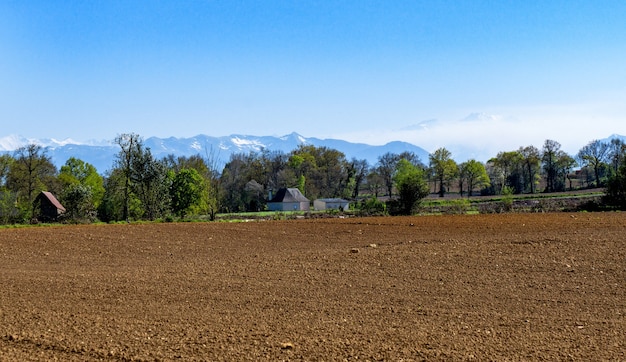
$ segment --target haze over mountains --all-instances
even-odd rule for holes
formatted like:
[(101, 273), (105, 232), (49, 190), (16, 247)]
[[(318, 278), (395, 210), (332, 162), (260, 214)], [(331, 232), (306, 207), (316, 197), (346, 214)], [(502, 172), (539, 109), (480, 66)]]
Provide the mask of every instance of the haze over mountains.
[[(427, 165), (429, 153), (440, 147), (444, 147), (452, 153), (452, 158), (459, 163), (473, 158), (484, 163), (501, 151), (512, 151), (529, 144), (512, 145), (511, 141), (487, 132), (487, 128), (510, 129), (519, 121), (515, 118), (479, 113), (472, 113), (463, 119), (455, 121), (426, 120), (399, 130), (397, 140), (402, 135), (416, 135), (427, 147), (415, 145), (420, 142), (392, 141), (382, 145), (374, 145), (337, 139), (323, 139), (312, 137), (305, 137), (295, 132), (280, 137), (274, 136), (256, 136), (236, 134), (226, 136), (216, 137), (200, 134), (193, 137), (183, 138), (170, 137), (166, 138), (152, 137), (144, 139), (145, 146), (150, 148), (155, 158), (161, 158), (171, 154), (178, 156), (190, 156), (198, 154), (204, 157), (209, 156), (217, 162), (219, 167), (223, 166), (233, 153), (259, 152), (263, 149), (288, 153), (302, 144), (335, 149), (344, 153), (347, 159), (366, 159), (370, 165), (375, 165), (379, 156), (389, 152), (398, 154), (407, 151), (415, 153)], [(71, 157), (76, 157), (95, 166), (99, 172), (103, 173), (112, 168), (120, 147), (110, 140), (79, 142), (69, 139), (62, 140), (48, 139), (31, 139), (21, 136), (11, 135), (0, 138), (0, 153), (6, 153), (28, 144), (33, 143), (46, 147), (47, 153), (57, 167), (61, 166)], [(589, 140), (563, 149), (574, 156)], [(626, 141), (626, 137), (615, 134), (601, 140), (607, 142), (614, 137)], [(540, 149), (544, 143), (529, 143)], [(448, 135), (454, 133), (455, 137), (447, 136), (443, 129), (448, 129)], [(468, 135), (464, 138), (459, 138), (459, 133)], [(476, 130), (480, 137), (472, 133)], [(433, 139), (439, 144), (435, 147)], [(561, 142), (557, 137), (552, 139)]]
[[(406, 142), (391, 142), (381, 146), (376, 146), (360, 143), (353, 143), (341, 140), (331, 139), (306, 138), (294, 132), (281, 137), (267, 136), (234, 135), (219, 137), (203, 135), (187, 138), (178, 138), (172, 137), (166, 138), (152, 137), (144, 139), (144, 145), (150, 148), (153, 155), (157, 158), (161, 158), (171, 154), (178, 156), (190, 156), (198, 154), (204, 157), (210, 156), (218, 160), (221, 165), (225, 164), (233, 153), (241, 153), (258, 152), (264, 149), (271, 151), (280, 151), (287, 153), (295, 149), (301, 144), (332, 148), (343, 152), (347, 159), (355, 158), (366, 159), (372, 166), (376, 163), (379, 156), (388, 152), (397, 153), (408, 151), (417, 154), (423, 162), (427, 163), (429, 153), (422, 148)], [(81, 143), (70, 140), (59, 141), (52, 139), (28, 139), (18, 136), (9, 136), (0, 139), (0, 152), (9, 152), (30, 143), (41, 145), (47, 148), (47, 153), (57, 167), (61, 166), (71, 157), (78, 158), (95, 166), (98, 172), (102, 173), (112, 168), (115, 157), (119, 150), (119, 146), (110, 141), (92, 141)]]

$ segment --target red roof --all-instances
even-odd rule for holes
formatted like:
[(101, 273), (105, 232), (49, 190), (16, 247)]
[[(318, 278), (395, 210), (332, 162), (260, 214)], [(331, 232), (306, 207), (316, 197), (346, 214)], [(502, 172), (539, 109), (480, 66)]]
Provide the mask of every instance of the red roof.
[(63, 211), (61, 212), (65, 212), (66, 210), (56, 198), (52, 193), (46, 191), (42, 191), (42, 193), (57, 209)]

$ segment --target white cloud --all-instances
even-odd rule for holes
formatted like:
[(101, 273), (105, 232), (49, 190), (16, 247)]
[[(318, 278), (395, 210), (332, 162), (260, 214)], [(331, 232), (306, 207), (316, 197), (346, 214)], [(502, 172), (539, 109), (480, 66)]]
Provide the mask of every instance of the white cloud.
[(412, 143), (431, 152), (440, 147), (444, 147), (452, 151), (455, 159), (463, 160), (473, 158), (484, 161), (502, 151), (511, 151), (523, 146), (533, 145), (540, 149), (547, 138), (561, 143), (563, 150), (574, 155), (579, 149), (592, 140), (605, 138), (613, 134), (626, 134), (626, 124), (604, 108), (593, 105), (582, 105), (574, 106), (548, 106), (531, 109), (518, 109), (518, 114), (524, 115), (515, 117), (480, 113), (473, 113), (460, 120), (452, 121), (426, 121), (396, 129), (363, 130), (337, 136), (348, 141), (375, 144), (381, 144), (398, 140)]

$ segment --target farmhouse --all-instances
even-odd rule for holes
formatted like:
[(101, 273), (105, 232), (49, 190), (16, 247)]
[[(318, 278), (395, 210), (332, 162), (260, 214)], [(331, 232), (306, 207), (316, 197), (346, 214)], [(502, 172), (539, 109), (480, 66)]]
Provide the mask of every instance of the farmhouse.
[(66, 212), (66, 210), (52, 193), (46, 191), (42, 191), (34, 200), (34, 205), (36, 212), (36, 216), (38, 220), (43, 221), (53, 221), (57, 220), (59, 216)]
[(310, 200), (305, 197), (298, 188), (280, 188), (276, 195), (268, 201), (267, 206), (269, 211), (306, 211), (310, 210)]
[(330, 209), (338, 210), (349, 211), (349, 201), (343, 199), (337, 198), (324, 198), (322, 199), (318, 199), (314, 200), (314, 210), (332, 210)]

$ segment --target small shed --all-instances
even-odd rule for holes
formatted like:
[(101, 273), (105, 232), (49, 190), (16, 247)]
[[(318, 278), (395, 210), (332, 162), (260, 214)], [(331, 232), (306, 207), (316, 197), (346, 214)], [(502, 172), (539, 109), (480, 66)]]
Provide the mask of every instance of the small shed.
[(314, 209), (319, 211), (326, 210), (332, 210), (330, 209), (348, 211), (350, 205), (349, 201), (344, 199), (338, 198), (325, 198), (319, 199), (314, 200)]
[(298, 188), (281, 188), (272, 199), (268, 201), (267, 206), (269, 211), (306, 211), (310, 210), (310, 200), (305, 197)]
[(66, 210), (52, 193), (46, 191), (42, 191), (34, 200), (34, 205), (36, 212), (36, 216), (38, 220), (43, 221), (56, 221), (60, 216), (66, 212)]

